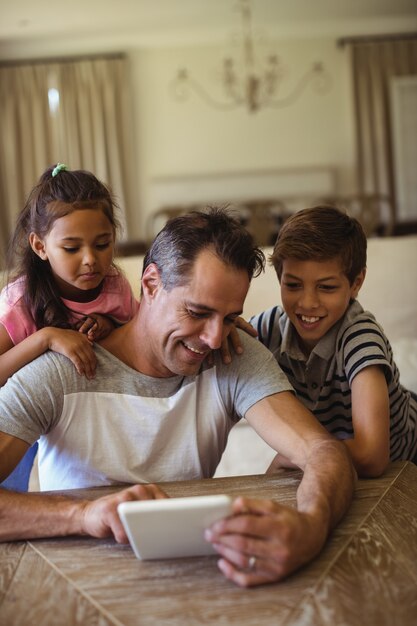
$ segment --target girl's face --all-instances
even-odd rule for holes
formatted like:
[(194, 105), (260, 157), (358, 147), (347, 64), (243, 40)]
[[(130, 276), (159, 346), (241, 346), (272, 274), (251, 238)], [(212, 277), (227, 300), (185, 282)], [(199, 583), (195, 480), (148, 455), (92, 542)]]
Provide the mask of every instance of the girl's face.
[(48, 234), (42, 240), (33, 232), (30, 236), (30, 243), (34, 251), (44, 260), (48, 260), (61, 297), (77, 301), (87, 301), (97, 296), (113, 259), (114, 249), (114, 228), (100, 207), (92, 209), (79, 209), (56, 220)]

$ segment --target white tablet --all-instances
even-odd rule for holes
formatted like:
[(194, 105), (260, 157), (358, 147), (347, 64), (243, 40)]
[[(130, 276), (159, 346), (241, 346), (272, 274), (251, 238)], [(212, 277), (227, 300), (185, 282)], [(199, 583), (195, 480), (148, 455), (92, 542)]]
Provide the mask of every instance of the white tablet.
[(118, 512), (135, 555), (141, 560), (208, 555), (216, 553), (211, 545), (204, 538), (204, 530), (216, 521), (232, 514), (232, 498), (226, 495), (201, 496), (125, 502), (118, 505)]

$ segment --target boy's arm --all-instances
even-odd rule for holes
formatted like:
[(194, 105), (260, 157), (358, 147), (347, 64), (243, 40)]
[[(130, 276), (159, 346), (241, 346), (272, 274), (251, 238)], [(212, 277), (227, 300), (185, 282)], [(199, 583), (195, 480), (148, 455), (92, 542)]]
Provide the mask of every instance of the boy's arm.
[(390, 459), (390, 408), (387, 382), (382, 368), (378, 366), (369, 366), (358, 373), (353, 380), (351, 387), (352, 409), (352, 420), (354, 432), (354, 437), (343, 442), (349, 450), (359, 477), (376, 477), (381, 475), (385, 469)]

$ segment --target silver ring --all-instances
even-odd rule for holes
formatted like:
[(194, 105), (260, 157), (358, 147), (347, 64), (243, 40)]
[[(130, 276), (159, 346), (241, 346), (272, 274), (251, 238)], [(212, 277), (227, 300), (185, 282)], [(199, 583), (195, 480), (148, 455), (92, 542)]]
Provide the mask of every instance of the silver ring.
[(254, 570), (256, 567), (256, 557), (252, 555), (252, 556), (249, 557), (248, 564), (248, 569), (250, 570)]

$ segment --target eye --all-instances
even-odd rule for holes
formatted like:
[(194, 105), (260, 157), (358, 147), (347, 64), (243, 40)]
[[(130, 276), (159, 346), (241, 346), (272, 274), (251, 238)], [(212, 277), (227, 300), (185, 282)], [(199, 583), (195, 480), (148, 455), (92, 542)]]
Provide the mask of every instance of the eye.
[(70, 254), (72, 254), (76, 253), (79, 249), (78, 247), (63, 247), (64, 251)]
[(329, 292), (335, 291), (338, 288), (337, 285), (323, 285), (325, 284), (319, 286), (319, 287), (322, 291)]
[(291, 281), (286, 282), (286, 280), (284, 283), (285, 287), (291, 290), (294, 290), (301, 287), (301, 284), (297, 282)]
[(187, 311), (190, 316), (191, 317), (195, 319), (202, 319), (206, 317), (207, 317), (208, 314), (204, 312), (205, 313), (200, 313), (191, 309), (187, 309)]
[(99, 250), (103, 250), (108, 248), (111, 245), (111, 241), (108, 241), (108, 242), (96, 244), (96, 248)]

